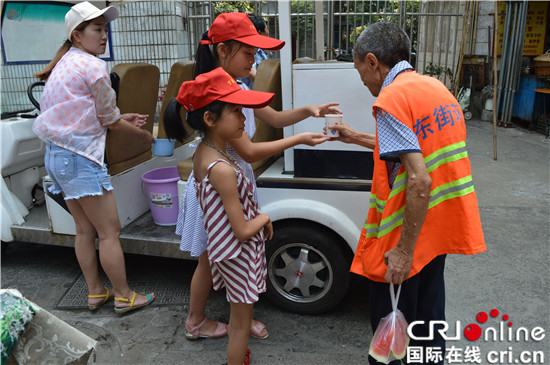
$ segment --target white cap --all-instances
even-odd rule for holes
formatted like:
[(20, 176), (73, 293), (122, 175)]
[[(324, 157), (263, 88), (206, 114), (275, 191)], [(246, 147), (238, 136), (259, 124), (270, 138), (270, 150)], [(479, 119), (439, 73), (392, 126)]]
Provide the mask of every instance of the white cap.
[(106, 21), (109, 22), (116, 19), (119, 15), (118, 9), (111, 6), (101, 10), (96, 7), (89, 2), (85, 1), (75, 5), (69, 10), (65, 16), (65, 24), (67, 39), (70, 40), (72, 32), (77, 26), (86, 21), (91, 20), (103, 15)]

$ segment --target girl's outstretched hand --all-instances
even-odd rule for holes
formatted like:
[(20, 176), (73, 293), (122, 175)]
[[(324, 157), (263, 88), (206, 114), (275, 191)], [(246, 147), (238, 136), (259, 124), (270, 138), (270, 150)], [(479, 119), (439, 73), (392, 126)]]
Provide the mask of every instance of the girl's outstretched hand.
[(327, 141), (331, 138), (327, 136), (320, 133), (309, 132), (299, 133), (301, 145), (302, 144), (308, 145), (310, 146), (314, 146)]
[(145, 125), (149, 116), (150, 115), (144, 115), (136, 113), (126, 113), (122, 115), (121, 114), (121, 119), (124, 119), (134, 126), (140, 128)]
[(342, 114), (341, 110), (335, 107), (336, 106), (340, 104), (336, 102), (331, 102), (323, 104), (319, 105), (315, 105), (311, 107), (313, 107), (313, 116), (316, 117), (323, 117), (327, 114)]

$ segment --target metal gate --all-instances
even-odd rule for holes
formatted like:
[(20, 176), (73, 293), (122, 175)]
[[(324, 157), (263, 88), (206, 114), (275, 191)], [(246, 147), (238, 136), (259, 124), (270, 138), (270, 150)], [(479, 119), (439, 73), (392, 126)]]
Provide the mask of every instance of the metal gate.
[[(462, 40), (458, 37), (464, 27), (465, 1), (372, 1), (358, 0), (334, 1), (298, 0), (300, 1), (281, 2), (282, 6), (291, 6), (291, 17), (292, 51), (293, 59), (307, 57), (317, 61), (342, 60), (350, 59), (355, 40), (365, 27), (375, 22), (384, 21), (396, 23), (404, 29), (411, 40), (413, 54), (410, 61), (419, 72), (437, 77), (449, 87), (456, 78), (460, 44)], [(186, 18), (188, 29), (188, 42), (190, 59), (194, 54), (201, 36), (208, 28), (215, 16), (217, 3), (213, 1), (186, 1)], [(271, 36), (278, 37), (279, 32), (278, 11), (279, 1), (249, 1), (247, 6), (254, 14), (263, 16), (267, 22)], [(273, 52), (270, 56), (277, 57), (277, 53)]]

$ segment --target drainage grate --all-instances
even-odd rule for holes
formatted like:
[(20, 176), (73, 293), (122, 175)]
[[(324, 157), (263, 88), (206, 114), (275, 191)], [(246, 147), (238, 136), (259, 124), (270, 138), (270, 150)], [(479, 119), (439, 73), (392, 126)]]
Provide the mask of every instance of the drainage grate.
[[(158, 258), (142, 257), (136, 260), (127, 260), (127, 277), (130, 288), (133, 290), (144, 293), (154, 292), (156, 297), (152, 306), (163, 306), (188, 304), (190, 297), (190, 284), (194, 268), (184, 267), (184, 263), (189, 263), (189, 261), (177, 260), (167, 264), (166, 259), (162, 260)], [(87, 309), (87, 286), (82, 272), (63, 295), (56, 306), (56, 309)], [(112, 287), (109, 283), (106, 275), (100, 271), (100, 277), (106, 287)]]

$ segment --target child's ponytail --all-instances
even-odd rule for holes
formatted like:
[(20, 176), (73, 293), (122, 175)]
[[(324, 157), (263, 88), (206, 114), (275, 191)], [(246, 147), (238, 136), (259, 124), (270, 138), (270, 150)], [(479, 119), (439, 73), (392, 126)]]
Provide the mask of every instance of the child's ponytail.
[[(208, 44), (199, 44), (196, 54), (195, 63), (194, 74), (193, 78), (201, 74), (209, 72), (216, 68), (218, 63), (213, 54)], [(203, 33), (201, 40), (209, 40), (207, 32)], [(216, 45), (213, 46), (215, 49)]]
[(181, 115), (180, 113), (182, 105), (178, 103), (177, 99), (173, 98), (166, 107), (164, 113), (163, 121), (166, 134), (168, 138), (177, 140), (183, 142), (189, 135), (182, 122)]
[[(182, 142), (191, 135), (185, 127), (180, 114), (182, 105), (178, 102), (176, 98), (173, 98), (165, 108), (163, 121), (165, 131), (168, 138), (177, 140)], [(186, 121), (190, 127), (204, 134), (207, 132), (207, 127), (204, 121), (204, 114), (209, 111), (214, 117), (215, 122), (221, 115), (224, 109), (228, 103), (217, 100), (198, 110), (187, 113)]]

